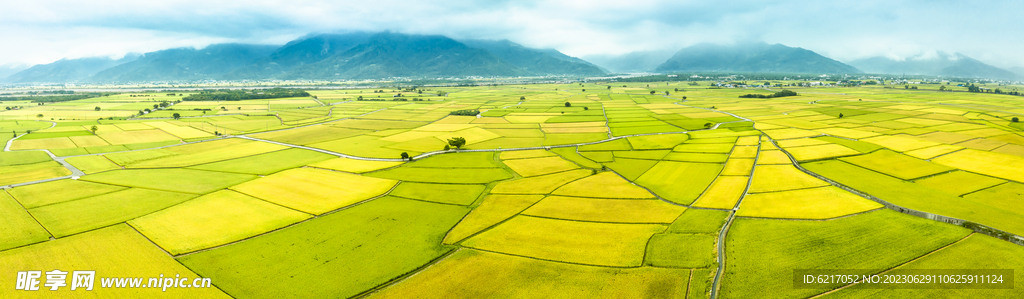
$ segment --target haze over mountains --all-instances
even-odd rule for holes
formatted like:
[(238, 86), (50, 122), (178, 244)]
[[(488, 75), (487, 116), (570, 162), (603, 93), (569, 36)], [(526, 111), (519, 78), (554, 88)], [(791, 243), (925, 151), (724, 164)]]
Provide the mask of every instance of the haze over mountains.
[(112, 60), (108, 58), (65, 59), (53, 63), (35, 66), (12, 75), (3, 81), (11, 83), (53, 83), (76, 82), (87, 83), (216, 80), (299, 80), (376, 79), (394, 77), (434, 77), (567, 75), (580, 76), (605, 75), (606, 71), (586, 61), (566, 55), (553, 49), (533, 49), (508, 41), (467, 40), (459, 41), (441, 35), (411, 35), (387, 32), (375, 33), (358, 32), (342, 34), (323, 34), (304, 37), (280, 46), (233, 44), (215, 44), (202, 49), (184, 48), (169, 49)]
[(281, 46), (238, 44), (214, 44), (202, 49), (178, 48), (125, 56), (121, 59), (99, 58), (66, 59), (25, 69), (15, 66), (0, 68), (0, 81), (8, 83), (117, 83), (213, 80), (325, 80), (376, 79), (398, 77), (417, 78), (541, 76), (545, 75), (600, 76), (611, 73), (672, 72), (759, 72), (829, 74), (879, 73), (927, 75), (1000, 79), (1019, 79), (1022, 75), (991, 66), (961, 54), (922, 55), (901, 60), (878, 57), (858, 60), (845, 64), (805, 49), (777, 44), (755, 43), (739, 43), (732, 45), (698, 44), (676, 51), (642, 51), (619, 55), (586, 56), (586, 60), (566, 55), (554, 49), (538, 49), (526, 47), (508, 40), (457, 40), (439, 35), (414, 35), (386, 32), (354, 32), (342, 34), (322, 34), (303, 37)]
[(952, 53), (936, 52), (928, 54), (923, 54), (900, 60), (884, 57), (874, 57), (852, 61), (850, 64), (866, 72), (873, 73), (901, 74), (970, 77), (1001, 79), (1017, 79), (1023, 76), (1019, 74), (989, 65), (959, 53)]
[(800, 48), (788, 47), (780, 44), (752, 43), (745, 43), (730, 46), (707, 44), (699, 44), (682, 49), (654, 70), (658, 72), (720, 72), (724, 71), (745, 72), (818, 73), (861, 73), (856, 68), (820, 55), (814, 52)]

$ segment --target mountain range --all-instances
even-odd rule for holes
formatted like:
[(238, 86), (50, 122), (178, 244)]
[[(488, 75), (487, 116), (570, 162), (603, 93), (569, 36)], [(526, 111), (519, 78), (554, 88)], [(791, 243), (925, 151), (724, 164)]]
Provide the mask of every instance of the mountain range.
[(742, 72), (818, 73), (861, 73), (858, 69), (820, 55), (812, 51), (796, 47), (790, 47), (780, 44), (754, 43), (746, 43), (731, 45), (704, 44), (692, 45), (679, 51), (666, 61), (655, 68), (656, 72), (721, 72), (725, 71)]
[(243, 44), (214, 44), (201, 49), (189, 48), (174, 48), (142, 54), (131, 54), (119, 59), (96, 57), (60, 60), (27, 68), (15, 65), (0, 67), (0, 81), (10, 83), (113, 83), (215, 80), (326, 80), (375, 79), (399, 77), (420, 78), (547, 76), (602, 76), (609, 73), (672, 72), (766, 72), (789, 73), (867, 73), (913, 74), (1004, 79), (1020, 78), (1024, 69), (1016, 69), (1012, 72), (994, 67), (960, 54), (923, 55), (902, 60), (877, 57), (853, 61), (848, 65), (805, 49), (777, 44), (755, 43), (739, 43), (731, 45), (699, 44), (676, 51), (639, 51), (617, 56), (603, 55), (586, 56), (586, 60), (570, 56), (553, 49), (529, 48), (508, 40), (458, 40), (439, 35), (413, 35), (389, 32), (352, 32), (348, 33), (308, 35), (279, 46)]
[(114, 83), (168, 81), (222, 80), (297, 80), (376, 79), (394, 77), (461, 77), (474, 76), (493, 77), (560, 75), (583, 76), (605, 75), (607, 71), (584, 60), (566, 55), (556, 50), (528, 48), (507, 40), (455, 40), (441, 35), (412, 35), (388, 32), (373, 33), (354, 32), (341, 34), (322, 34), (303, 37), (281, 46), (238, 44), (214, 44), (201, 49), (181, 48), (163, 50), (137, 55), (129, 55), (122, 59), (96, 58), (63, 59), (53, 63), (34, 66), (10, 75), (2, 81), (12, 83)]
[(621, 55), (595, 55), (585, 56), (584, 58), (613, 72), (620, 73), (636, 73), (653, 72), (661, 64), (673, 56), (676, 51), (668, 50), (657, 50), (653, 51), (636, 51)]
[(851, 61), (850, 64), (868, 73), (927, 75), (953, 77), (1007, 79), (1018, 79), (1024, 77), (1021, 74), (998, 68), (984, 63), (959, 53), (934, 52), (910, 57), (900, 60), (879, 56)]

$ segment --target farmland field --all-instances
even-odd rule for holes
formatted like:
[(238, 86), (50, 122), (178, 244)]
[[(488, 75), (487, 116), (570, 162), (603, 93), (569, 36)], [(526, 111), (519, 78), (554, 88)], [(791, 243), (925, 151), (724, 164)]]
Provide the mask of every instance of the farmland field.
[[(1024, 115), (1024, 102), (1016, 95), (966, 91), (963, 86), (918, 83), (919, 90), (889, 84), (803, 86), (807, 79), (765, 80), (797, 92), (797, 96), (763, 98), (739, 96), (777, 92), (777, 88), (723, 86), (753, 80), (741, 77), (709, 81), (704, 73), (664, 81), (628, 78), (511, 85), (494, 78), (466, 85), (389, 86), (403, 81), (373, 81), (386, 87), (316, 85), (307, 97), (229, 101), (177, 101), (186, 95), (154, 92), (113, 92), (109, 95), (57, 103), (10, 102), (19, 110), (0, 110), (0, 128), (11, 146), (0, 154), (0, 267), (9, 271), (0, 281), (13, 285), (18, 270), (97, 270), (98, 277), (179, 275), (210, 278), (213, 288), (158, 291), (127, 288), (97, 290), (98, 297), (276, 298), (734, 298), (1021, 297), (1024, 244), (1024, 125), (1011, 119)], [(842, 269), (882, 271), (893, 269), (1015, 269), (1014, 289), (873, 289), (838, 283), (815, 288), (794, 288), (793, 269)], [(165, 98), (175, 104), (132, 116)], [(3, 286), (0, 298), (25, 297)], [(398, 93), (415, 94), (420, 100), (398, 101)], [(1004, 91), (1023, 86), (998, 85)]]

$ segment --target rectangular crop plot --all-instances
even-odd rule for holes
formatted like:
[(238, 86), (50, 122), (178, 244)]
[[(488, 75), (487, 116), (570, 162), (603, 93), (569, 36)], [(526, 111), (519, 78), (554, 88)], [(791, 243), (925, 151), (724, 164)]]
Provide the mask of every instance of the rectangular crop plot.
[(44, 151), (22, 151), (20, 152), (0, 152), (0, 167), (5, 166), (32, 164), (53, 161)]
[[(444, 234), (468, 212), (469, 208), (389, 197), (385, 197), (361, 205), (241, 242), (178, 258), (181, 263), (216, 282), (218, 287), (235, 296), (249, 298), (276, 298), (289, 297), (300, 293), (314, 298), (337, 297), (351, 297), (415, 270), (454, 248), (440, 244)], [(237, 269), (258, 269), (263, 275), (255, 275)]]
[(754, 165), (755, 159), (742, 159), (730, 158), (726, 163), (720, 175), (750, 176), (751, 172)]
[(335, 158), (336, 156), (308, 150), (296, 148), (284, 149), (286, 150), (277, 151), (246, 157), (194, 166), (189, 168), (195, 169), (227, 172), (242, 173), (266, 175), (284, 170), (298, 167)]
[(530, 158), (548, 157), (555, 156), (555, 154), (549, 151), (541, 149), (536, 149), (534, 150), (510, 151), (505, 151), (501, 152), (499, 156), (501, 160), (523, 159)]
[(254, 179), (255, 175), (228, 173), (185, 169), (140, 169), (136, 170), (119, 170), (103, 172), (82, 177), (81, 180), (114, 185), (199, 194), (208, 193)]
[(559, 195), (584, 197), (607, 198), (646, 199), (656, 198), (646, 190), (633, 184), (612, 172), (599, 172), (598, 174), (583, 178), (564, 185), (555, 190), (552, 194)]
[[(42, 285), (46, 280), (45, 274), (40, 282), (40, 290), (34, 292), (62, 298), (79, 297), (84, 293), (98, 297), (121, 298), (166, 298), (180, 296), (186, 298), (231, 298), (216, 287), (202, 288), (178, 288), (164, 292), (160, 287), (132, 288), (101, 288), (100, 277), (134, 277), (157, 278), (161, 276), (173, 278), (177, 276), (191, 280), (200, 276), (175, 261), (145, 238), (127, 225), (114, 226), (30, 246), (0, 252), (0, 271), (12, 273), (34, 269), (49, 271), (56, 269), (69, 272), (76, 270), (91, 270), (96, 271), (93, 291), (81, 289), (71, 290), (70, 286), (72, 282), (71, 273), (66, 276), (67, 285), (55, 291), (51, 291)], [(16, 275), (0, 275), (0, 283), (12, 286), (16, 284)], [(5, 290), (6, 297), (13, 297), (13, 287), (9, 290)], [(28, 294), (34, 291), (22, 291), (22, 295)], [(149, 283), (147, 279), (142, 281), (143, 286)]]
[[(900, 269), (1021, 269), (1024, 265), (1024, 248), (986, 235), (975, 234), (945, 248), (901, 266)], [(925, 298), (962, 298), (978, 296), (980, 290), (972, 289), (944, 288), (924, 289), (874, 289), (862, 288), (858, 285), (854, 285), (849, 288), (838, 291), (836, 297), (849, 298), (866, 298), (877, 297), (904, 298), (912, 297)], [(985, 297), (994, 298), (1021, 298), (1024, 294), (1021, 280), (1015, 279), (1013, 289), (993, 289), (984, 291)]]
[(445, 236), (444, 244), (452, 244), (461, 241), (466, 238), (516, 215), (542, 199), (544, 195), (511, 195), (491, 194), (484, 198), (483, 202), (465, 217)]
[(652, 237), (648, 246), (645, 261), (646, 265), (661, 267), (682, 268), (705, 268), (714, 266), (716, 253), (715, 249), (717, 245), (715, 236), (706, 234), (687, 234), (668, 233), (664, 234), (657, 234)]
[(689, 153), (671, 152), (662, 158), (665, 160), (684, 162), (693, 162), (716, 163), (724, 163), (728, 160), (728, 155), (723, 153)]
[(949, 173), (938, 175), (924, 179), (916, 180), (915, 183), (919, 184), (954, 195), (959, 196), (976, 191), (998, 185), (1007, 181), (963, 171), (954, 171)]
[(722, 296), (729, 298), (796, 297), (806, 297), (815, 295), (824, 291), (819, 289), (801, 289), (792, 287), (793, 269), (886, 269), (911, 260), (957, 240), (971, 232), (967, 229), (886, 210), (881, 210), (859, 215), (826, 221), (791, 221), (741, 218), (734, 221), (726, 242), (726, 252), (727, 264), (721, 286)]
[(803, 166), (808, 169), (843, 184), (881, 199), (906, 208), (967, 220), (1017, 234), (1024, 234), (1024, 214), (1015, 210), (1009, 210), (1004, 207), (997, 207), (970, 199), (963, 198), (918, 184), (905, 181), (844, 162), (836, 160), (810, 163)]
[(763, 165), (755, 168), (753, 179), (751, 183), (749, 193), (770, 192), (799, 189), (828, 186), (830, 184), (807, 174), (790, 165)]
[[(169, 153), (171, 155), (136, 161), (129, 163), (118, 163), (130, 168), (177, 167), (183, 167), (227, 160), (287, 149), (285, 146), (263, 142), (232, 138), (171, 147), (155, 150), (162, 153)], [(107, 155), (113, 160), (122, 155), (135, 154), (134, 152), (118, 153)]]
[(121, 191), (29, 209), (31, 214), (56, 237), (61, 237), (126, 221), (169, 207), (195, 197), (191, 194), (134, 188)]
[(71, 171), (65, 168), (59, 163), (52, 161), (38, 163), (8, 166), (0, 166), (0, 185), (4, 185), (34, 181), (72, 175)]
[(407, 182), (403, 182), (388, 195), (414, 199), (442, 203), (462, 205), (469, 205), (473, 203), (485, 189), (484, 185), (434, 184)]
[(768, 218), (826, 219), (844, 216), (874, 209), (881, 208), (881, 204), (866, 199), (833, 186), (777, 192), (751, 194), (746, 196), (736, 216), (742, 216)]
[(746, 190), (749, 180), (749, 176), (718, 176), (715, 180), (701, 196), (692, 205), (699, 207), (725, 209), (731, 209), (735, 206), (737, 201), (741, 198)]
[(890, 151), (886, 150), (881, 150), (873, 153), (859, 156), (842, 158), (840, 160), (902, 179), (908, 180), (954, 170), (953, 168), (921, 160)]
[(0, 219), (4, 219), (4, 224), (1, 230), (0, 239), (0, 250), (4, 250), (15, 247), (45, 241), (50, 238), (50, 234), (13, 198), (5, 192), (0, 192)]
[(708, 144), (692, 143), (685, 143), (677, 146), (673, 148), (673, 151), (679, 152), (696, 153), (717, 153), (726, 154), (730, 153), (733, 147), (733, 143), (712, 143)]
[(980, 151), (972, 149), (967, 149), (956, 152), (932, 159), (932, 162), (986, 175), (1011, 180), (1018, 182), (1024, 182), (1024, 172), (1021, 171), (1020, 166), (1024, 164), (1024, 157)]
[(558, 261), (591, 265), (634, 267), (641, 265), (647, 241), (654, 234), (662, 232), (666, 229), (666, 225), (646, 224), (615, 224), (558, 220), (524, 216), (517, 216), (504, 223), (471, 238), (463, 242), (463, 246), (491, 251)]
[(679, 162), (671, 161), (662, 161), (643, 174), (635, 183), (646, 187), (663, 198), (676, 203), (689, 204), (696, 200), (713, 181), (724, 167), (720, 164)]
[(914, 150), (940, 145), (939, 143), (908, 137), (896, 136), (878, 136), (860, 140), (883, 146), (891, 149), (895, 151), (902, 152)]
[(162, 248), (175, 255), (220, 245), (239, 240), (282, 227), (311, 217), (311, 215), (303, 213), (232, 191), (222, 190), (191, 200), (170, 208), (129, 221), (130, 224)]
[(821, 145), (817, 145), (789, 148), (785, 149), (799, 161), (809, 161), (833, 158), (838, 157), (848, 156), (861, 154), (861, 152), (854, 150), (838, 144), (825, 144)]
[(26, 208), (31, 208), (74, 200), (124, 190), (128, 188), (126, 187), (102, 184), (78, 180), (65, 179), (54, 181), (17, 187), (9, 190), (10, 194), (14, 196)]
[(103, 156), (82, 156), (76, 157), (67, 158), (64, 160), (87, 174), (91, 174), (111, 170), (122, 169), (120, 165), (115, 164)]
[(432, 183), (480, 184), (484, 184), (494, 181), (512, 178), (511, 174), (501, 168), (431, 168), (409, 167), (404, 167), (395, 168), (371, 173), (366, 175), (374, 177), (405, 181)]
[(586, 221), (622, 223), (670, 223), (687, 209), (658, 200), (607, 199), (553, 196), (548, 196), (528, 209), (522, 214), (542, 217)]
[(308, 166), (320, 168), (355, 173), (363, 173), (401, 165), (403, 162), (378, 161), (368, 160), (360, 160), (345, 158), (338, 158), (310, 164)]
[(729, 206), (729, 210), (690, 209), (689, 209), (674, 221), (670, 226), (667, 233), (691, 233), (714, 234), (718, 234), (729, 217), (732, 212)]
[(497, 168), (501, 166), (494, 160), (494, 153), (490, 152), (457, 152), (435, 155), (425, 158), (419, 159), (406, 165), (406, 167), (419, 167), (442, 168)]
[(427, 269), (381, 291), (371, 294), (369, 298), (461, 298), (484, 297), (525, 298), (542, 298), (554, 296), (569, 298), (685, 298), (690, 270), (648, 267), (630, 268), (615, 268), (568, 264), (467, 249), (462, 249)]
[(570, 171), (514, 180), (501, 182), (497, 184), (490, 192), (498, 194), (547, 194), (564, 185), (588, 176), (592, 173), (590, 170), (579, 169)]
[(179, 140), (179, 138), (157, 129), (150, 130), (126, 131), (97, 132), (98, 136), (107, 142), (113, 145), (139, 143), (145, 143), (165, 141), (175, 140)]
[(915, 157), (921, 159), (930, 159), (942, 155), (957, 151), (964, 149), (963, 147), (952, 145), (947, 145), (944, 144), (935, 146), (904, 152), (904, 154)]
[(12, 150), (44, 149), (54, 149), (73, 148), (78, 147), (67, 137), (61, 137), (57, 138), (35, 139), (22, 140), (18, 139), (13, 142), (10, 148)]
[(393, 180), (376, 178), (338, 172), (309, 168), (299, 168), (285, 171), (235, 186), (230, 188), (242, 193), (305, 212), (318, 215), (384, 194), (390, 190), (397, 182)]
[(779, 150), (767, 150), (765, 151), (761, 151), (757, 160), (757, 165), (787, 164), (792, 164), (792, 162), (786, 154)]
[(626, 138), (634, 149), (670, 149), (681, 143), (686, 142), (689, 138), (689, 136), (685, 134), (661, 134), (659, 135), (635, 136), (628, 137)]

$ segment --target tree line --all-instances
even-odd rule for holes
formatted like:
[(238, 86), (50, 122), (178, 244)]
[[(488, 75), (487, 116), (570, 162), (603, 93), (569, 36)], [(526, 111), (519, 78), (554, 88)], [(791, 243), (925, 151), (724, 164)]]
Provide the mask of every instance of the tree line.
[(763, 94), (749, 94), (738, 96), (741, 98), (772, 98), (792, 96), (796, 96), (797, 94), (798, 93), (788, 90), (782, 90), (782, 91), (767, 95)]
[(235, 101), (255, 99), (267, 99), (297, 97), (310, 97), (309, 93), (303, 90), (296, 89), (276, 88), (271, 89), (255, 90), (231, 90), (225, 89), (210, 91), (204, 91), (181, 98), (185, 101)]

